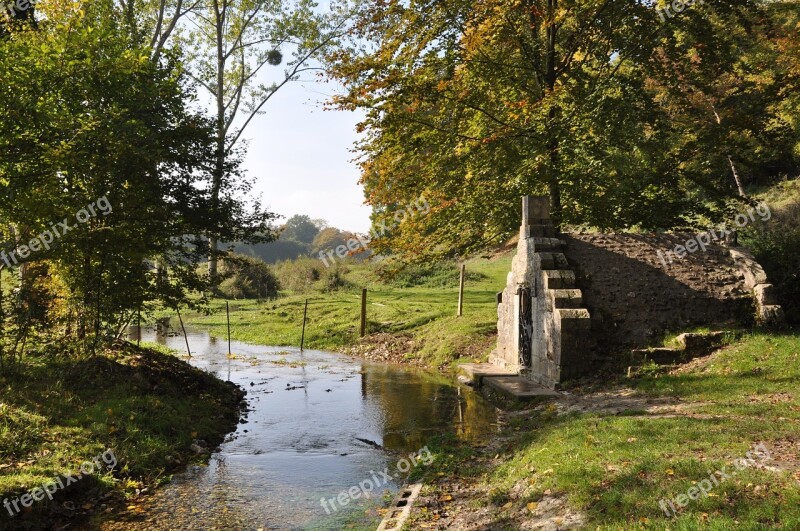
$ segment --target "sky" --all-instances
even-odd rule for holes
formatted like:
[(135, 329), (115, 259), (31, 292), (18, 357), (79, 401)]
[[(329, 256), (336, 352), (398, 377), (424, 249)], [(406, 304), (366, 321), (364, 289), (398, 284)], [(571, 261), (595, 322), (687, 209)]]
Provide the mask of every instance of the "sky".
[(262, 202), (271, 211), (284, 216), (278, 223), (295, 214), (304, 214), (313, 219), (324, 218), (330, 225), (343, 230), (367, 232), (370, 226), (370, 208), (364, 204), (363, 188), (358, 185), (359, 172), (352, 160), (355, 156), (353, 146), (359, 137), (354, 128), (362, 116), (353, 112), (324, 110), (322, 103), (333, 90), (331, 86), (312, 81), (297, 81), (281, 88), (264, 107), (265, 113), (254, 118), (242, 136), (250, 141), (244, 165), (249, 175), (256, 178), (255, 192), (262, 195)]

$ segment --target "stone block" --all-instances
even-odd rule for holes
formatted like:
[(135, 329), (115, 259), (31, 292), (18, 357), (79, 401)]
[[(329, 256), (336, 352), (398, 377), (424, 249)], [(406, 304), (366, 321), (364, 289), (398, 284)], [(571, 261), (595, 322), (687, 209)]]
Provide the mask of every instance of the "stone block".
[(758, 307), (757, 316), (757, 320), (760, 325), (768, 327), (772, 327), (782, 325), (785, 319), (785, 315), (780, 305), (766, 305)]
[(746, 287), (752, 291), (758, 284), (767, 284), (767, 276), (763, 269), (757, 262), (750, 252), (742, 248), (730, 248), (729, 252), (735, 263), (744, 277)]
[(724, 332), (717, 331), (706, 334), (698, 333), (686, 333), (680, 334), (677, 338), (678, 343), (682, 345), (684, 351), (691, 357), (708, 354), (720, 346), (724, 337)]
[(545, 286), (549, 289), (565, 289), (574, 288), (576, 281), (575, 273), (571, 270), (545, 270), (543, 273), (545, 280)]
[(565, 245), (564, 241), (557, 238), (545, 237), (533, 237), (533, 241), (536, 252), (545, 251), (551, 251), (560, 252)]
[(532, 238), (536, 237), (541, 238), (555, 238), (557, 234), (556, 233), (556, 229), (550, 224), (530, 224), (523, 226), (527, 228), (524, 232), (526, 238)]
[(524, 225), (526, 221), (530, 224), (530, 220), (539, 219), (550, 219), (549, 202), (549, 198), (546, 196), (524, 196), (522, 199), (523, 223)]
[(753, 291), (758, 305), (760, 306), (777, 305), (778, 303), (774, 287), (772, 284), (757, 284)]
[(558, 270), (569, 269), (569, 264), (564, 254), (562, 253), (540, 252), (542, 253), (537, 253), (541, 261), (541, 268), (544, 270)]
[(577, 289), (558, 289), (549, 291), (549, 294), (553, 302), (553, 308), (558, 309), (579, 309), (583, 304), (583, 300), (581, 290)]

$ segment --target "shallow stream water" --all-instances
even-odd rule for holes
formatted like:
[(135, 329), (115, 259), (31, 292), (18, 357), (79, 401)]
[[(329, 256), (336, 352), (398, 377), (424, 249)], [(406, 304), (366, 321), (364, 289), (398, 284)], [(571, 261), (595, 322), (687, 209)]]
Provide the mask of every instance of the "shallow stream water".
[[(496, 429), (496, 409), (471, 390), (437, 374), (393, 365), (376, 364), (330, 352), (232, 343), (233, 360), (228, 358), (228, 343), (194, 330), (188, 336), (192, 354), (189, 363), (245, 387), (250, 410), (245, 421), (211, 457), (209, 466), (191, 466), (151, 496), (137, 511), (100, 522), (98, 528), (106, 531), (147, 529), (200, 530), (332, 529), (375, 529), (380, 520), (377, 509), (384, 505), (384, 496), (392, 495), (404, 481), (403, 468), (427, 465), (425, 448), (432, 438), (447, 433), (475, 445), (484, 444)], [(322, 505), (321, 498), (328, 500), (367, 481), (376, 487), (370, 497), (347, 498), (347, 506)], [(185, 353), (186, 347), (183, 335), (159, 335), (145, 331), (141, 340), (160, 343)], [(415, 466), (407, 456), (421, 452)], [(391, 481), (380, 471), (388, 471)]]

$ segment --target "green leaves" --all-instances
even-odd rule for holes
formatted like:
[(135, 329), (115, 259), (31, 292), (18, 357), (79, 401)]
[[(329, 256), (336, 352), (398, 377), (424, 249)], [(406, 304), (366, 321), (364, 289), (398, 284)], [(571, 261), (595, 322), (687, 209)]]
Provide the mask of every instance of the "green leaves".
[[(745, 171), (787, 156), (788, 146), (768, 131), (775, 120), (766, 107), (776, 100), (774, 77), (755, 75), (777, 61), (765, 29), (765, 12), (751, 2), (698, 5), (663, 23), (652, 5), (638, 2), (584, 2), (529, 0), (480, 2), (476, 1), (359, 3), (349, 46), (328, 56), (331, 72), (347, 89), (333, 100), (343, 109), (363, 109), (362, 181), (377, 224), (393, 206), (423, 194), (432, 199), (433, 213), (411, 225), (401, 225), (373, 245), (383, 252), (397, 251), (410, 259), (469, 253), (510, 237), (517, 229), (519, 195), (549, 193), (554, 211), (564, 223), (608, 229), (654, 229), (681, 226), (713, 218), (726, 198), (737, 195), (727, 154)], [(711, 102), (723, 109), (722, 125), (715, 122)]]

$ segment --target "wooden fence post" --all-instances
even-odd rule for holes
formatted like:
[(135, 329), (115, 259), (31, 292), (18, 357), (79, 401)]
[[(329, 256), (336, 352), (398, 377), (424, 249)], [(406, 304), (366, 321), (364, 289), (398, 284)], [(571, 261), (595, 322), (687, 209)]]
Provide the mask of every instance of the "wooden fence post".
[(226, 301), (226, 310), (227, 324), (228, 346), (228, 356), (230, 360), (232, 354), (231, 349), (231, 339), (230, 316), (229, 303), (230, 302)]
[(300, 348), (301, 352), (303, 351), (304, 345), (304, 340), (306, 323), (307, 313), (308, 303), (308, 299), (306, 299), (305, 302), (304, 312), (303, 317), (302, 330)]
[(458, 317), (462, 316), (463, 312), (463, 298), (465, 275), (465, 264), (461, 264), (460, 271), (459, 293), (457, 315)]
[(366, 316), (367, 294), (367, 288), (362, 288), (361, 305), (360, 330), (360, 337), (364, 337), (366, 333)]
[(182, 320), (182, 318), (180, 314), (179, 308), (176, 307), (176, 311), (179, 318), (179, 319), (184, 336), (187, 348), (188, 356), (191, 357), (191, 353), (189, 344), (188, 340), (188, 336)]

